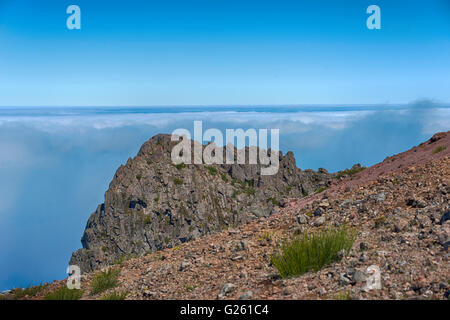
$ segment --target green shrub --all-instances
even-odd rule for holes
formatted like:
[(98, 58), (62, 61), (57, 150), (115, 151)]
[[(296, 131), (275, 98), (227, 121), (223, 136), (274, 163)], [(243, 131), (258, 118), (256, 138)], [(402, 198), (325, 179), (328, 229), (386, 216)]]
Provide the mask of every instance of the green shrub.
[(375, 227), (379, 227), (385, 223), (386, 221), (386, 217), (384, 216), (378, 216), (380, 217), (376, 217), (375, 220)]
[(206, 168), (209, 172), (211, 175), (216, 175), (218, 171), (217, 172), (217, 168), (210, 166), (206, 166)]
[(175, 166), (177, 170), (183, 170), (181, 169), (185, 168), (185, 164), (183, 163), (179, 163), (181, 164), (176, 164)]
[(336, 300), (351, 300), (351, 297), (349, 292), (343, 291), (342, 292), (338, 292), (338, 293), (334, 295), (333, 299)]
[[(131, 259), (139, 257), (135, 254), (123, 254), (113, 263), (117, 265), (122, 265), (122, 263)], [(144, 218), (144, 222), (145, 224), (145, 220)]]
[(152, 216), (151, 214), (147, 214), (144, 219), (144, 224), (146, 225), (151, 224), (151, 223), (153, 219), (152, 220)]
[(253, 187), (250, 187), (245, 191), (248, 196), (254, 195), (255, 193), (255, 191)]
[(328, 188), (325, 186), (321, 186), (323, 187), (320, 187), (317, 189), (315, 191), (316, 194), (320, 193), (326, 190)]
[(82, 297), (83, 291), (79, 289), (70, 289), (65, 286), (51, 293), (47, 294), (44, 298), (46, 300), (78, 300)]
[(177, 185), (182, 185), (183, 183), (183, 179), (179, 178), (174, 178), (174, 184)]
[(126, 298), (127, 294), (127, 292), (125, 292), (119, 293), (115, 291), (111, 292), (113, 293), (106, 294), (100, 299), (103, 300), (124, 300)]
[(300, 275), (309, 271), (318, 271), (323, 267), (333, 262), (339, 261), (340, 257), (339, 252), (342, 250), (349, 251), (356, 237), (356, 231), (344, 227), (339, 228), (335, 228), (323, 231), (313, 234), (306, 234), (300, 237), (296, 237), (291, 240), (284, 243), (278, 251), (273, 254), (271, 261), (280, 274), (283, 278)]
[(222, 175), (221, 173), (221, 178), (224, 182), (228, 182), (228, 179), (227, 174), (223, 173)]
[(439, 146), (435, 148), (432, 152), (434, 154), (436, 154), (446, 149), (446, 146)]
[(142, 176), (141, 174), (138, 174), (137, 173), (136, 178), (138, 181), (141, 180)]
[(45, 286), (41, 284), (40, 285), (31, 287), (32, 286), (29, 286), (26, 288), (25, 289), (19, 288), (14, 289), (13, 294), (14, 299), (20, 299), (26, 296), (30, 296), (30, 297), (34, 296), (43, 290), (46, 286)]
[(115, 288), (118, 284), (118, 278), (121, 270), (119, 269), (115, 269), (111, 268), (109, 270), (97, 273), (91, 283), (91, 290), (92, 294), (97, 294), (111, 288)]
[(358, 166), (354, 165), (351, 169), (346, 169), (337, 173), (336, 178), (338, 178), (342, 177), (346, 175), (353, 175), (366, 169), (366, 167), (364, 166)]

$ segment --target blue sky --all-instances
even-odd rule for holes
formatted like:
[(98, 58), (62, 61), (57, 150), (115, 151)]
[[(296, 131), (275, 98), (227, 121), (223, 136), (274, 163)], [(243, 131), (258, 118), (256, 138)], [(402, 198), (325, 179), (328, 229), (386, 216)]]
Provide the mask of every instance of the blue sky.
[[(243, 0), (137, 1), (46, 1), (0, 0), (0, 106), (81, 106), (166, 105), (319, 104), (406, 103), (422, 97), (444, 102), (450, 102), (450, 4), (447, 0), (415, 1), (363, 1), (247, 1)], [(82, 30), (66, 29), (66, 9), (72, 3), (81, 7)], [(381, 7), (381, 30), (367, 30), (366, 25), (366, 7), (375, 3)]]

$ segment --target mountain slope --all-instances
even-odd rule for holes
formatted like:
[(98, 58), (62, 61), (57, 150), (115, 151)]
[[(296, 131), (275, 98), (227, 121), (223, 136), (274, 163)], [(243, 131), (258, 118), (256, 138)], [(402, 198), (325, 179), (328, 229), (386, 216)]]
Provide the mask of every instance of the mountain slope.
[[(369, 168), (355, 175), (338, 180), (326, 191), (300, 199), (292, 199), (270, 216), (259, 218), (232, 228), (197, 238), (185, 243), (124, 261), (114, 267), (120, 270), (119, 283), (115, 289), (110, 289), (104, 292), (126, 292), (129, 299), (337, 299), (448, 299), (450, 294), (450, 157), (448, 153), (450, 132), (437, 134), (428, 141), (410, 150), (376, 165), (377, 175)], [(308, 272), (298, 277), (281, 279), (276, 268), (270, 262), (270, 258), (282, 241), (303, 234), (308, 234), (343, 224), (359, 231), (351, 250), (339, 261), (326, 266), (317, 272)], [(90, 287), (96, 273), (88, 273), (82, 279), (83, 299), (100, 299), (104, 293), (92, 294)], [(381, 289), (368, 290), (365, 286), (371, 265), (380, 269)], [(32, 299), (38, 299), (66, 285), (65, 280), (53, 282)], [(390, 163), (402, 160), (402, 167)], [(373, 178), (364, 179), (364, 174)]]

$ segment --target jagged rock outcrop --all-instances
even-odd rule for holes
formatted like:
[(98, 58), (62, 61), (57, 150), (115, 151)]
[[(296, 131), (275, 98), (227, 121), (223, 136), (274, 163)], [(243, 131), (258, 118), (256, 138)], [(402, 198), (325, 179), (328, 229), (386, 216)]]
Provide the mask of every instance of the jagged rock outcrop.
[(113, 263), (125, 257), (138, 256), (189, 241), (202, 235), (208, 234), (241, 224), (262, 217), (266, 217), (272, 214), (277, 206), (283, 206), (283, 198), (299, 198), (327, 185), (333, 176), (325, 170), (318, 172), (311, 170), (303, 171), (296, 167), (295, 161), (292, 151), (285, 155), (279, 154), (279, 172), (271, 176), (260, 175), (261, 164), (251, 165), (247, 164), (199, 165), (195, 164), (173, 165), (171, 158), (171, 151), (176, 142), (171, 142), (171, 135), (156, 135), (144, 144), (134, 159), (130, 159), (118, 169), (105, 195), (105, 202), (99, 205), (88, 221), (81, 241), (83, 247), (72, 254), (70, 264), (79, 266), (83, 272), (91, 271)]

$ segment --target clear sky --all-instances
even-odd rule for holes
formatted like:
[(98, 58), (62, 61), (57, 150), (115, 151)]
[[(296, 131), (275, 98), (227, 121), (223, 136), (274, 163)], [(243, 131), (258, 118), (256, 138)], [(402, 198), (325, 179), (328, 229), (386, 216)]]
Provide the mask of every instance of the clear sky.
[[(173, 105), (280, 104), (405, 103), (424, 97), (444, 102), (450, 102), (450, 2), (446, 0), (344, 1), (220, 0), (96, 1), (48, 1), (0, 0), (0, 106), (80, 106)], [(381, 7), (381, 30), (366, 29), (366, 7), (375, 3)], [(81, 30), (68, 30), (66, 26), (66, 9), (72, 3), (81, 7)]]

